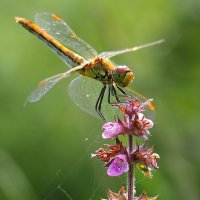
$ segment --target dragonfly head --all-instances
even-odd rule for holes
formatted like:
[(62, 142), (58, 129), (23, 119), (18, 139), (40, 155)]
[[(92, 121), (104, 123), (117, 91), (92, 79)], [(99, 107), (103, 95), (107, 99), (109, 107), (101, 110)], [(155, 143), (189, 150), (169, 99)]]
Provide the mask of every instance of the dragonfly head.
[(134, 75), (132, 71), (126, 66), (118, 66), (115, 70), (113, 75), (113, 79), (115, 83), (121, 87), (126, 87), (131, 83), (134, 78)]

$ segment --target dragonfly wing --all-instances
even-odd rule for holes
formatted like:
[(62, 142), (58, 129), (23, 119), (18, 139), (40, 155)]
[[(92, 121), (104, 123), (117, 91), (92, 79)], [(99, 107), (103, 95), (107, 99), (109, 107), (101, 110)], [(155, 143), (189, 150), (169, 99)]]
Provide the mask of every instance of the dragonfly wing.
[(56, 75), (46, 79), (42, 81), (38, 84), (38, 88), (37, 88), (28, 96), (27, 101), (28, 102), (36, 102), (38, 101), (52, 88), (60, 81), (65, 78), (71, 75), (71, 73), (75, 72), (83, 68), (84, 66), (84, 64), (83, 64), (79, 66), (78, 66), (67, 71), (63, 73), (59, 74)]
[(87, 60), (94, 58), (97, 54), (97, 53), (90, 45), (86, 43), (76, 35), (72, 29), (68, 26), (66, 22), (65, 22), (59, 17), (54, 14), (46, 13), (37, 13), (35, 16), (35, 21), (38, 26), (51, 35), (51, 36), (62, 44), (83, 57)]
[(34, 35), (36, 36), (50, 47), (56, 54), (62, 58), (62, 59), (68, 66), (73, 67), (74, 67), (85, 61), (85, 59), (79, 55), (75, 53), (66, 47), (64, 46), (49, 34), (37, 25), (28, 20), (24, 18), (22, 18), (16, 17), (16, 22), (20, 24), (26, 29)]
[(28, 97), (27, 100), (29, 102), (36, 102), (40, 100), (45, 94), (61, 80), (64, 78), (63, 74), (59, 74), (57, 75), (56, 75), (42, 81), (38, 84), (38, 88), (37, 88), (32, 92), (31, 93)]
[[(79, 108), (93, 116), (100, 118), (95, 109), (95, 105), (97, 101), (98, 97), (103, 86), (102, 83), (94, 79), (89, 78), (84, 76), (80, 76), (72, 80), (68, 88), (68, 93), (72, 100)], [(102, 113), (106, 119), (107, 120), (113, 120), (115, 115), (120, 115), (117, 109), (109, 104), (107, 98), (108, 100), (108, 94), (106, 91), (104, 97), (102, 104)]]
[(99, 53), (99, 57), (103, 58), (107, 58), (108, 59), (118, 55), (130, 52), (132, 52), (148, 47), (160, 44), (161, 43), (165, 41), (162, 39), (160, 40), (149, 43), (139, 46), (133, 47), (134, 48), (129, 48), (121, 50), (116, 51), (104, 52), (100, 54)]
[[(82, 110), (88, 113), (93, 116), (100, 118), (95, 109), (95, 105), (97, 101), (98, 97), (103, 86), (102, 83), (94, 79), (89, 78), (84, 76), (80, 76), (72, 80), (68, 88), (68, 92), (70, 97), (75, 104)], [(102, 104), (102, 113), (106, 120), (114, 120), (114, 116), (121, 116), (122, 118), (122, 113), (115, 107), (108, 103), (108, 94), (106, 91)], [(139, 99), (143, 101), (144, 101), (148, 99), (138, 92), (129, 88), (126, 88), (126, 93)], [(154, 109), (154, 105), (150, 101), (146, 109), (146, 112), (148, 118), (149, 116), (152, 120), (153, 119), (155, 114)], [(125, 99), (121, 96), (120, 100), (124, 101)], [(114, 96), (112, 102), (116, 102)], [(120, 91), (118, 94), (120, 95)]]

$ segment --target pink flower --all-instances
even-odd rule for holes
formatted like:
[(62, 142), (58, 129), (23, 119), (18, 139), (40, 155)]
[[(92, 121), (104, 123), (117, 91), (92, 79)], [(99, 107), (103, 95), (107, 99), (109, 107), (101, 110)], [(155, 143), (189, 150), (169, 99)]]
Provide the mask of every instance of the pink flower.
[(145, 175), (151, 177), (152, 175), (151, 173), (152, 169), (157, 169), (159, 168), (157, 164), (157, 159), (161, 157), (156, 153), (153, 153), (153, 147), (152, 147), (148, 149), (144, 146), (147, 144), (145, 144), (141, 146), (137, 145), (137, 149), (132, 153), (131, 157), (131, 161), (132, 161), (139, 164), (138, 165), (142, 171)]
[(120, 134), (131, 134), (141, 138), (144, 140), (147, 140), (150, 133), (149, 134), (149, 129), (153, 127), (153, 122), (149, 119), (145, 118), (144, 114), (142, 113), (144, 110), (145, 106), (149, 105), (150, 102), (151, 104), (151, 100), (147, 100), (146, 102), (140, 103), (139, 103), (138, 99), (134, 98), (133, 100), (129, 99), (122, 103), (114, 104), (114, 106), (120, 109), (124, 114), (124, 119), (122, 122), (119, 118), (114, 122), (107, 122), (103, 127), (104, 130), (102, 135), (104, 139), (116, 137)]
[(149, 129), (153, 127), (153, 122), (149, 119), (145, 118), (143, 114), (141, 113), (136, 113), (132, 118), (124, 116), (124, 121), (122, 121), (119, 119), (115, 122), (108, 122), (104, 124), (102, 128), (104, 129), (102, 136), (104, 139), (116, 137), (120, 134), (131, 134), (141, 138), (144, 140), (147, 140), (149, 134)]
[(130, 126), (130, 131), (132, 134), (142, 138), (142, 139), (147, 140), (149, 133), (150, 135), (149, 129), (153, 127), (153, 122), (149, 119), (145, 118), (143, 114), (141, 113), (137, 113), (139, 114), (135, 116), (134, 120), (129, 121), (129, 123), (131, 127)]
[(121, 133), (123, 133), (124, 129), (124, 128), (123, 124), (119, 121), (117, 122), (108, 122), (104, 124), (102, 128), (104, 129), (103, 134), (102, 132), (102, 136), (104, 139), (116, 137), (117, 136)]
[(142, 112), (144, 112), (144, 108), (148, 105), (153, 111), (154, 107), (153, 109), (152, 99), (147, 100), (146, 102), (140, 103), (139, 104), (139, 100), (136, 98), (133, 99), (135, 100), (128, 99), (123, 103), (115, 104), (114, 106), (118, 107), (125, 115), (127, 115), (132, 118), (135, 114)]
[(110, 176), (118, 176), (128, 171), (129, 167), (126, 157), (126, 155), (120, 154), (118, 154), (112, 161), (108, 168), (107, 173)]
[(106, 165), (109, 165), (113, 159), (117, 155), (122, 154), (126, 152), (126, 149), (118, 139), (116, 139), (116, 143), (115, 145), (105, 144), (105, 146), (109, 149), (105, 149), (101, 148), (97, 150), (95, 154), (92, 154), (92, 157), (95, 157), (101, 160), (102, 161), (106, 162)]

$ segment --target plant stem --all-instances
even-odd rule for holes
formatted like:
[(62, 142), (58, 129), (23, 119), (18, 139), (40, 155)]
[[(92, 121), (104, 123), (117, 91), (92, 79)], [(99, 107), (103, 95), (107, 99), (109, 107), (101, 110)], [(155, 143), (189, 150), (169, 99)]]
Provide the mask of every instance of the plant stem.
[[(128, 182), (128, 187), (127, 185), (128, 191), (128, 200), (134, 200), (135, 186), (134, 168), (134, 164), (132, 163), (130, 163), (129, 165), (128, 178), (127, 176)], [(131, 135), (129, 135), (129, 143), (128, 141), (129, 152), (130, 154), (133, 150), (133, 136)]]

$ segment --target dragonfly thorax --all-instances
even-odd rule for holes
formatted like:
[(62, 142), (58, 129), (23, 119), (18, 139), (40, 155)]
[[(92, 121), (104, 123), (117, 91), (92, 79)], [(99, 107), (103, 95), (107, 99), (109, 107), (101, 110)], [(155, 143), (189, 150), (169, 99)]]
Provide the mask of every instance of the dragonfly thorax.
[(83, 75), (92, 78), (101, 82), (105, 85), (109, 85), (113, 83), (113, 74), (115, 70), (115, 66), (108, 60), (99, 58), (100, 57), (96, 57), (93, 61), (89, 62), (78, 72)]
[(95, 79), (101, 82), (105, 85), (105, 84), (108, 85), (115, 83), (119, 86), (122, 87), (126, 87), (131, 83), (134, 78), (133, 72), (126, 66), (119, 66), (117, 67), (110, 62), (110, 61), (106, 59), (102, 59), (98, 57), (91, 62), (86, 64), (86, 66), (79, 71), (82, 75)]
[(115, 70), (113, 74), (113, 81), (118, 85), (121, 87), (126, 87), (131, 83), (134, 78), (134, 75), (132, 71), (126, 66), (118, 66)]

